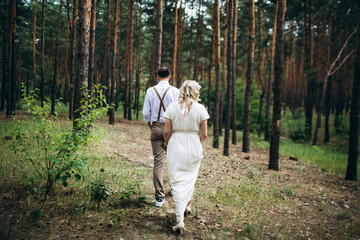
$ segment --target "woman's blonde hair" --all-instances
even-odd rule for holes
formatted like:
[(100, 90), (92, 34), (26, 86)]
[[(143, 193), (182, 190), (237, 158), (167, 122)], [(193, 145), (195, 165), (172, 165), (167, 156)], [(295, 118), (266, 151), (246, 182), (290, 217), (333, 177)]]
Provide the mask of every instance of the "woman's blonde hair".
[(199, 99), (200, 93), (200, 89), (201, 87), (199, 83), (193, 80), (186, 80), (184, 82), (179, 90), (179, 98), (180, 102), (185, 102), (183, 101), (190, 100), (195, 101), (197, 102), (201, 100)]

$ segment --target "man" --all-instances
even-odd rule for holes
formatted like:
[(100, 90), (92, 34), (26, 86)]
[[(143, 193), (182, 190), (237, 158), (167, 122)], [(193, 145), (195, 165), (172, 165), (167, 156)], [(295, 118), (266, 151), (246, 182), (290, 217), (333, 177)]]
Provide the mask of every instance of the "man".
[(155, 206), (161, 207), (165, 201), (165, 196), (163, 188), (163, 178), (165, 155), (164, 150), (160, 144), (164, 142), (163, 133), (165, 121), (163, 114), (170, 103), (178, 100), (179, 94), (179, 90), (168, 83), (171, 77), (170, 70), (165, 67), (160, 67), (157, 72), (157, 80), (159, 81), (157, 85), (148, 89), (146, 93), (143, 109), (142, 113), (146, 122), (151, 130), (151, 141), (154, 159), (153, 178), (155, 193), (155, 200), (156, 198)]

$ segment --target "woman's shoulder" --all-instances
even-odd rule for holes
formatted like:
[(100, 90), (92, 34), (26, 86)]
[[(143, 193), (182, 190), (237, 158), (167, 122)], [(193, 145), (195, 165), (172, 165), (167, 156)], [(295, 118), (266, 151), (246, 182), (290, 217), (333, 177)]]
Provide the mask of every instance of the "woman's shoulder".
[(196, 106), (200, 109), (202, 110), (206, 110), (205, 106), (202, 104), (198, 102), (197, 102)]

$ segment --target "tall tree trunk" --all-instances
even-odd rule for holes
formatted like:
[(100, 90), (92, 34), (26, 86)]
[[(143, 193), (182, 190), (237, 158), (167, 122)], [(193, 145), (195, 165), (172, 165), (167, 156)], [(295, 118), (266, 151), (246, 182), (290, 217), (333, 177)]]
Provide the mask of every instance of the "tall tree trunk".
[(9, 45), (9, 53), (8, 51), (9, 56), (8, 58), (9, 60), (8, 65), (9, 63), (10, 76), (8, 76), (9, 79), (7, 99), (7, 109), (6, 116), (10, 118), (10, 115), (15, 115), (16, 90), (16, 69), (15, 48), (16, 24), (16, 0), (13, 0), (9, 3), (11, 3), (11, 13), (10, 24)]
[(44, 70), (45, 52), (45, 36), (44, 32), (45, 24), (45, 0), (42, 0), (42, 27), (41, 31), (42, 35), (41, 40), (42, 45), (41, 48), (41, 76), (40, 91), (40, 95), (41, 107), (43, 107), (44, 97)]
[(190, 23), (191, 21), (190, 30), (190, 50), (189, 65), (187, 77), (187, 79), (190, 79), (191, 71), (192, 67), (192, 63), (193, 47), (193, 42), (192, 44), (193, 36), (193, 27), (194, 21), (193, 23), (193, 18), (191, 17)]
[(253, 73), (254, 58), (255, 48), (255, 13), (254, 2), (253, 0), (249, 0), (249, 36), (248, 59), (248, 63), (246, 75), (247, 82), (246, 87), (245, 98), (244, 109), (243, 132), (243, 147), (242, 152), (250, 152), (250, 102)]
[[(210, 109), (211, 109), (210, 98), (212, 83), (212, 74), (213, 58), (214, 40), (215, 36), (214, 35), (215, 31), (212, 31), (211, 38), (210, 56), (209, 66), (208, 73), (208, 81), (207, 98), (207, 104), (209, 115), (212, 116)], [(214, 22), (213, 24), (213, 30), (214, 28)]]
[[(137, 56), (137, 60), (136, 79), (136, 84), (135, 88), (136, 90), (135, 94), (136, 94), (135, 98), (136, 118), (137, 120), (139, 116), (139, 104), (140, 98), (139, 100), (140, 94), (140, 84), (141, 64), (141, 33), (142, 23), (141, 19), (142, 15), (142, 0), (140, 0), (139, 5), (139, 10), (138, 29), (138, 39)], [(173, 73), (173, 76), (175, 76), (175, 73)]]
[(107, 0), (107, 26), (105, 48), (105, 53), (103, 65), (103, 78), (104, 76), (103, 84), (104, 84), (106, 88), (105, 90), (105, 94), (107, 102), (111, 101), (110, 100), (110, 72), (109, 65), (111, 64), (110, 59), (110, 48), (111, 26), (110, 17), (111, 1), (109, 0)]
[[(134, 0), (129, 0), (129, 9), (128, 13), (129, 13), (128, 17), (129, 21), (128, 21), (127, 42), (127, 48), (126, 46), (127, 51), (126, 56), (127, 56), (126, 65), (126, 80), (128, 83), (128, 105), (127, 109), (128, 111), (127, 118), (128, 120), (132, 120), (131, 112), (132, 96), (132, 67), (133, 45), (133, 18), (134, 4)], [(160, 52), (158, 52), (160, 55), (160, 61), (158, 58), (157, 63), (157, 64), (161, 64), (161, 44), (157, 46), (160, 47)], [(161, 13), (162, 11), (162, 0), (158, 0), (161, 1)], [(162, 21), (162, 16), (161, 18), (161, 23)], [(162, 27), (162, 22), (161, 25)]]
[(234, 7), (233, 0), (229, 0), (228, 3), (229, 8), (228, 11), (228, 26), (227, 47), (227, 84), (225, 112), (225, 127), (224, 142), (224, 146), (223, 155), (228, 156), (229, 156), (229, 149), (230, 127), (231, 119), (230, 120), (231, 103), (232, 83), (233, 69), (232, 59), (233, 49), (232, 47), (233, 43), (232, 35), (233, 31), (233, 9)]
[(213, 115), (213, 145), (211, 145), (215, 148), (219, 148), (219, 132), (220, 128), (219, 123), (219, 118), (220, 112), (219, 114), (220, 96), (220, 83), (221, 79), (220, 72), (220, 57), (221, 59), (220, 52), (220, 17), (219, 4), (219, 0), (215, 0), (214, 7), (214, 26), (215, 48), (215, 97)]
[(73, 3), (73, 14), (71, 34), (71, 54), (70, 59), (71, 57), (70, 63), (71, 61), (70, 68), (70, 87), (69, 92), (70, 92), (69, 96), (70, 100), (69, 105), (69, 119), (72, 120), (74, 119), (74, 109), (75, 89), (75, 81), (76, 65), (75, 67), (76, 61), (76, 40), (77, 24), (78, 10), (78, 6), (79, 0), (74, 0)]
[(276, 37), (277, 25), (278, 9), (279, 1), (276, 1), (276, 8), (275, 12), (273, 29), (271, 45), (270, 56), (270, 61), (269, 72), (267, 88), (266, 105), (265, 119), (264, 134), (264, 138), (265, 142), (270, 140), (270, 135), (269, 130), (270, 126), (270, 111), (271, 101), (272, 85), (274, 77), (274, 65), (275, 51)]
[[(172, 86), (175, 82), (176, 63), (177, 57), (178, 40), (178, 10), (177, 8), (178, 4), (178, 0), (175, 0), (175, 6), (174, 13), (175, 11), (174, 24), (174, 42), (173, 47), (172, 64), (172, 69), (171, 73), (172, 75), (171, 82)], [(181, 11), (181, 7), (180, 9), (179, 11)]]
[(59, 43), (60, 29), (62, 10), (63, 0), (60, 0), (59, 12), (58, 17), (57, 29), (56, 42), (55, 50), (54, 63), (54, 68), (52, 85), (51, 96), (51, 115), (54, 115), (55, 113), (55, 102), (57, 85), (58, 66), (58, 53)]
[(273, 108), (272, 131), (270, 145), (270, 150), (269, 169), (278, 171), (279, 153), (279, 147), (281, 120), (281, 107), (282, 103), (281, 90), (282, 83), (283, 65), (283, 43), (284, 39), (283, 34), (284, 21), (286, 9), (286, 0), (277, 0), (278, 6), (278, 11), (276, 24), (277, 26), (276, 36), (276, 40), (275, 61), (276, 59), (275, 68), (275, 79), (273, 89), (274, 99)]
[(176, 84), (177, 88), (179, 88), (181, 84), (182, 80), (182, 60), (184, 43), (185, 25), (186, 16), (185, 15), (185, 10), (183, 14), (182, 12), (183, 12), (181, 5), (180, 4), (179, 20), (183, 19), (182, 22), (181, 32), (179, 32), (179, 38), (178, 36), (179, 44), (179, 50), (177, 56), (178, 56), (177, 65), (177, 69), (176, 80), (177, 78)]
[(88, 86), (89, 94), (92, 94), (92, 91), (94, 87), (95, 79), (95, 48), (96, 40), (95, 42), (96, 30), (96, 0), (92, 0), (91, 3), (91, 11), (90, 30), (90, 38), (89, 47), (90, 45), (89, 54), (89, 59), (88, 82)]
[(202, 33), (202, 14), (201, 12), (202, 0), (200, 0), (199, 3), (198, 15), (197, 22), (197, 28), (196, 35), (195, 48), (194, 67), (193, 80), (197, 81), (199, 73), (199, 59), (201, 43)]
[(311, 4), (310, 0), (306, 0), (305, 25), (305, 49), (306, 73), (307, 83), (306, 104), (305, 115), (306, 119), (305, 126), (305, 133), (309, 136), (311, 136), (312, 132), (312, 117), (313, 119), (314, 94), (313, 90), (314, 86), (314, 78), (311, 73), (311, 70), (313, 66), (312, 61), (312, 56), (311, 51), (312, 53), (311, 29), (312, 25), (311, 18)]
[(156, 71), (161, 67), (162, 45), (162, 40), (163, 22), (163, 0), (158, 0), (157, 15), (157, 30), (156, 35), (157, 33), (156, 42), (156, 50), (155, 71)]
[(258, 32), (259, 32), (258, 36), (259, 59), (257, 75), (258, 82), (259, 82), (261, 86), (262, 92), (260, 96), (259, 107), (259, 114), (257, 123), (258, 125), (258, 134), (259, 138), (261, 136), (262, 128), (261, 122), (262, 118), (262, 116), (263, 100), (266, 93), (265, 91), (265, 87), (263, 78), (264, 60), (264, 55), (261, 37), (263, 24), (262, 17), (262, 11), (260, 7), (258, 7)]
[(357, 34), (356, 43), (356, 52), (355, 69), (353, 81), (350, 118), (349, 140), (348, 161), (347, 169), (345, 179), (350, 180), (357, 181), (357, 169), (358, 147), (359, 120), (360, 96), (360, 15), (359, 13), (358, 22)]
[[(117, 57), (116, 69), (117, 69), (116, 83), (115, 96), (115, 111), (117, 111), (119, 106), (119, 100), (121, 85), (122, 78), (121, 71), (120, 61), (120, 57), (121, 56)], [(122, 16), (122, 1), (120, 1), (119, 21), (118, 26), (119, 26), (118, 33), (119, 31), (118, 44), (118, 53), (122, 48), (120, 39), (121, 34)], [(117, 54), (119, 55), (121, 54)], [(96, 64), (95, 65), (96, 67)]]
[[(332, 91), (331, 87), (331, 83), (332, 79), (330, 77), (329, 79), (329, 83), (327, 86), (326, 93), (322, 93), (327, 95), (326, 96), (326, 101), (325, 122), (325, 130), (324, 143), (326, 143), (330, 141), (329, 125), (330, 111), (332, 100), (330, 96)], [(332, 59), (334, 53), (335, 39), (336, 38), (335, 31), (335, 27), (337, 16), (336, 14), (337, 10), (337, 6), (338, 2), (334, 0), (333, 6), (334, 8), (331, 20), (330, 38), (331, 38), (329, 46), (329, 59)]]
[(81, 109), (81, 99), (86, 97), (86, 91), (88, 83), (88, 78), (89, 56), (89, 46), (90, 30), (91, 0), (79, 0), (79, 26), (78, 31), (79, 35), (78, 46), (78, 54), (77, 73), (77, 77), (75, 83), (74, 113), (74, 121), (73, 123), (74, 129), (78, 129), (78, 121), (81, 117), (81, 111), (76, 111)]
[(8, 34), (8, 0), (5, 0), (3, 4), (4, 4), (4, 10), (3, 8), (4, 14), (4, 18), (2, 21), (3, 25), (3, 29), (2, 56), (2, 74), (1, 93), (1, 98), (0, 111), (4, 111), (5, 107), (5, 103), (7, 99), (8, 77), (8, 68), (7, 70), (8, 62)]
[(32, 50), (33, 64), (33, 89), (36, 89), (37, 76), (36, 75), (36, 10), (37, 0), (34, 0), (34, 3), (33, 8), (34, 6), (33, 13), (33, 24), (32, 41)]
[(223, 118), (224, 103), (224, 99), (226, 91), (227, 81), (226, 75), (227, 57), (227, 52), (228, 34), (228, 30), (229, 22), (228, 18), (229, 6), (229, 1), (225, 0), (225, 9), (226, 13), (225, 24), (224, 35), (223, 39), (224, 39), (223, 43), (222, 70), (222, 75), (223, 73), (222, 80), (222, 90), (220, 94), (219, 116), (219, 132), (220, 136), (222, 136)]
[[(115, 117), (114, 98), (115, 93), (116, 73), (116, 69), (117, 49), (118, 27), (119, 10), (120, 4), (120, 0), (116, 0), (115, 3), (115, 14), (114, 18), (113, 37), (113, 51), (112, 60), (111, 64), (112, 64), (111, 84), (110, 97), (109, 102), (112, 107), (109, 111), (109, 124), (114, 125), (115, 121)], [(131, 107), (128, 108), (131, 109)], [(130, 114), (131, 116), (131, 111)]]
[[(237, 136), (236, 111), (236, 78), (237, 80), (236, 71), (236, 52), (237, 32), (237, 25), (238, 15), (237, 2), (236, 0), (232, 3), (234, 3), (234, 12), (233, 17), (234, 15), (233, 28), (233, 34), (232, 38), (233, 42), (233, 48), (232, 59), (231, 61), (233, 65), (232, 86), (232, 112), (231, 116), (232, 134), (232, 144), (237, 144)], [(254, 25), (255, 23), (255, 18), (254, 20)]]
[(69, 79), (69, 73), (68, 69), (69, 63), (68, 64), (69, 58), (69, 37), (71, 30), (70, 8), (70, 0), (66, 0), (67, 22), (66, 20), (67, 25), (66, 32), (66, 46), (64, 63), (64, 75), (65, 81), (63, 94), (64, 102), (66, 105), (69, 100), (69, 90), (70, 86)]

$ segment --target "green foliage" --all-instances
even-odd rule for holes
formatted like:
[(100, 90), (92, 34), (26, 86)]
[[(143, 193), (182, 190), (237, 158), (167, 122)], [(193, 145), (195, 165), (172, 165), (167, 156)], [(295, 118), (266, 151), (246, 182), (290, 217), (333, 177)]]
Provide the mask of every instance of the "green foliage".
[(309, 140), (309, 136), (304, 132), (304, 130), (298, 128), (290, 131), (289, 138), (295, 142), (301, 143), (302, 142), (308, 141)]
[(134, 181), (130, 181), (126, 183), (125, 190), (122, 191), (120, 199), (127, 199), (127, 200), (131, 199), (132, 196), (138, 196), (141, 194), (141, 190), (140, 185), (142, 181), (141, 182), (140, 178), (138, 174), (135, 174), (135, 178)]
[[(78, 126), (76, 130), (61, 131), (56, 116), (50, 116), (50, 102), (46, 101), (40, 107), (36, 94), (32, 91), (29, 96), (23, 94), (22, 106), (26, 109), (27, 114), (22, 121), (15, 120), (16, 127), (12, 135), (16, 138), (9, 144), (12, 150), (21, 164), (26, 164), (30, 165), (30, 169), (25, 176), (28, 180), (27, 185), (40, 195), (44, 197), (44, 203), (55, 182), (61, 182), (65, 188), (68, 184), (68, 179), (80, 180), (86, 174), (87, 160), (87, 156), (78, 152), (88, 143), (90, 134), (89, 130), (95, 120), (103, 115), (108, 110), (108, 106), (96, 108), (97, 104), (102, 101), (102, 95), (99, 94), (82, 101), (81, 118), (77, 119)], [(27, 127), (31, 124), (31, 128)]]
[(108, 186), (106, 185), (105, 180), (103, 175), (104, 175), (105, 170), (102, 168), (98, 171), (101, 173), (97, 173), (94, 181), (91, 182), (91, 198), (98, 203), (98, 207), (100, 205), (101, 201), (106, 201), (107, 199), (111, 194), (111, 192)]

